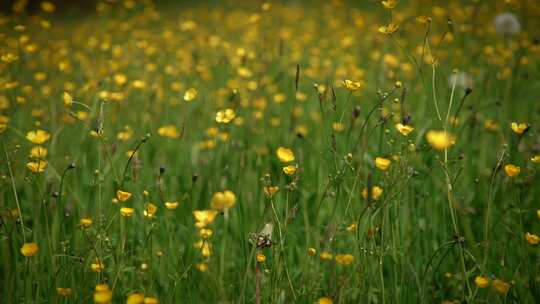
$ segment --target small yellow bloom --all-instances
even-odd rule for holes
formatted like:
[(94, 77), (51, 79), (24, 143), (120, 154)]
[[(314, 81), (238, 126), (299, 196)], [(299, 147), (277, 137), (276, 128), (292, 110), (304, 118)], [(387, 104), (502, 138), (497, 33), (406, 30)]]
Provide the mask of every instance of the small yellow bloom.
[(423, 24), (427, 24), (432, 21), (431, 17), (424, 15), (419, 15), (421, 16), (417, 16), (416, 19), (419, 23)]
[(43, 158), (47, 156), (48, 152), (49, 151), (45, 148), (41, 146), (34, 146), (30, 151), (30, 157), (33, 158)]
[(375, 160), (375, 164), (377, 168), (383, 171), (386, 171), (390, 167), (391, 161), (392, 160), (380, 157), (377, 157)]
[(88, 217), (85, 217), (80, 219), (80, 223), (79, 223), (81, 227), (86, 228), (90, 227), (93, 223), (92, 219)]
[(401, 124), (402, 123), (399, 123), (395, 125), (395, 127), (402, 135), (406, 136), (414, 130), (414, 128), (410, 126)]
[(212, 247), (210, 243), (206, 241), (199, 241), (195, 243), (194, 242), (194, 247), (200, 249), (201, 254), (203, 257), (207, 257), (211, 256), (211, 253)]
[(152, 203), (147, 203), (143, 211), (143, 215), (150, 218), (154, 217), (158, 209), (156, 205)]
[(450, 147), (455, 144), (455, 138), (447, 132), (443, 131), (439, 131), (431, 130), (426, 133), (426, 138), (428, 142), (434, 149), (439, 150), (444, 150)]
[(179, 205), (179, 203), (177, 202), (166, 202), (164, 203), (166, 208), (170, 210), (172, 210), (176, 209)]
[(385, 9), (392, 9), (396, 7), (398, 3), (398, 0), (386, 0), (381, 2)]
[(215, 210), (221, 211), (232, 208), (235, 205), (236, 201), (236, 197), (234, 193), (232, 191), (226, 190), (226, 191), (214, 193), (211, 200), (211, 208)]
[(40, 4), (42, 10), (47, 13), (53, 13), (55, 10), (55, 5), (52, 3), (48, 1), (45, 1)]
[(67, 107), (71, 107), (73, 103), (73, 98), (68, 92), (64, 92), (63, 94), (63, 98), (64, 106)]
[(333, 258), (333, 257), (332, 253), (331, 253), (327, 251), (324, 251), (320, 253), (320, 259), (323, 260), (332, 260)]
[(323, 298), (319, 298), (318, 303), (319, 304), (333, 304), (333, 300), (331, 298), (327, 297), (321, 297)]
[(527, 131), (529, 127), (530, 126), (526, 123), (522, 123), (512, 122), (511, 125), (511, 129), (512, 129), (514, 133), (521, 135)]
[(177, 127), (173, 125), (167, 125), (160, 127), (158, 130), (158, 134), (163, 137), (172, 138), (177, 138), (179, 137), (179, 133)]
[(144, 293), (136, 292), (131, 294), (127, 297), (126, 304), (143, 304), (145, 296)]
[(195, 226), (199, 228), (203, 228), (207, 226), (213, 222), (218, 213), (217, 211), (213, 210), (194, 210), (193, 213), (194, 216), (196, 221)]
[[(379, 199), (383, 192), (383, 189), (378, 186), (375, 186), (371, 188), (371, 196), (372, 200), (376, 201), (379, 200)], [(362, 192), (362, 196), (364, 199), (368, 199), (368, 189), (366, 188), (364, 188)]]
[(36, 162), (28, 162), (26, 165), (27, 168), (34, 173), (39, 173), (44, 172), (46, 167), (47, 167), (47, 162), (44, 160), (39, 160)]
[(540, 220), (540, 209), (538, 209), (537, 212), (537, 216)]
[(526, 240), (529, 244), (533, 245), (537, 245), (540, 241), (540, 237), (534, 234), (527, 232), (525, 235)]
[(399, 27), (397, 23), (396, 22), (392, 22), (387, 25), (379, 27), (378, 31), (383, 34), (388, 34), (386, 35), (392, 34), (398, 31)]
[(345, 127), (344, 123), (336, 122), (332, 124), (332, 128), (334, 131), (339, 133), (340, 132), (344, 131)]
[(96, 258), (94, 263), (91, 263), (91, 270), (94, 272), (102, 272), (104, 270), (105, 266), (100, 260)]
[(504, 170), (507, 176), (512, 178), (517, 176), (519, 175), (521, 170), (520, 167), (516, 166), (512, 164), (508, 164), (504, 166)]
[(98, 304), (106, 304), (111, 303), (112, 299), (112, 292), (107, 284), (100, 284), (96, 285), (94, 294), (93, 299), (94, 297), (94, 302)]
[(346, 229), (347, 232), (351, 232), (351, 233), (356, 231), (357, 229), (357, 224), (353, 223), (354, 224), (349, 225)]
[(70, 295), (72, 292), (72, 288), (68, 288), (58, 287), (56, 288), (57, 294), (58, 295), (64, 297)]
[(26, 138), (31, 142), (35, 144), (40, 145), (44, 143), (50, 139), (50, 134), (43, 130), (39, 129), (35, 131), (31, 131), (27, 133)]
[(20, 58), (18, 56), (12, 53), (5, 53), (7, 54), (3, 54), (0, 58), (0, 60), (7, 63), (11, 63), (16, 61)]
[(232, 109), (229, 108), (224, 110), (216, 112), (216, 116), (215, 118), (216, 122), (226, 124), (230, 122), (235, 119), (236, 115), (235, 111)]
[(201, 237), (201, 238), (205, 239), (210, 238), (213, 234), (213, 230), (209, 229), (203, 228), (199, 230), (199, 234)]
[(476, 276), (474, 281), (477, 287), (480, 288), (484, 288), (488, 287), (490, 283), (490, 279), (486, 276)]
[(123, 190), (119, 190), (116, 192), (116, 196), (119, 201), (124, 202), (128, 200), (132, 195), (130, 192), (122, 191)]
[(354, 256), (350, 254), (339, 254), (335, 256), (336, 263), (340, 264), (341, 265), (351, 265), (354, 260)]
[(497, 292), (503, 295), (505, 295), (509, 290), (511, 286), (510, 284), (503, 281), (504, 280), (497, 279), (492, 282), (492, 288)]
[(361, 88), (363, 84), (363, 83), (359, 81), (355, 81), (348, 79), (347, 79), (343, 81), (343, 86), (348, 90), (352, 92), (357, 90)]
[(280, 161), (286, 163), (291, 162), (295, 160), (295, 156), (293, 151), (290, 149), (284, 147), (280, 147), (276, 150), (276, 154)]
[(204, 272), (208, 271), (208, 264), (204, 263), (198, 263), (197, 262), (196, 267), (200, 272)]
[(266, 256), (262, 253), (257, 253), (256, 258), (257, 262), (261, 263), (265, 262), (266, 258)]
[(159, 302), (158, 298), (154, 297), (145, 297), (144, 300), (144, 304), (159, 304)]
[(314, 248), (310, 248), (312, 247), (308, 248), (307, 253), (308, 256), (312, 257), (316, 255), (316, 249)]
[(131, 217), (134, 213), (134, 208), (127, 207), (124, 207), (120, 208), (120, 214), (125, 217)]
[(285, 174), (289, 175), (293, 175), (296, 171), (297, 170), (296, 166), (292, 165), (289, 165), (282, 168), (282, 169)]
[(31, 257), (37, 254), (39, 250), (39, 245), (38, 247), (37, 243), (31, 242), (29, 243), (24, 243), (20, 250), (21, 254), (26, 257)]
[(268, 197), (272, 197), (273, 195), (279, 191), (279, 187), (277, 186), (267, 186), (263, 188), (264, 192)]
[(536, 163), (540, 163), (540, 154), (539, 154), (537, 155), (536, 155), (531, 158), (531, 162)]
[(183, 99), (188, 102), (192, 101), (197, 97), (198, 93), (196, 89), (194, 88), (189, 88), (184, 94)]

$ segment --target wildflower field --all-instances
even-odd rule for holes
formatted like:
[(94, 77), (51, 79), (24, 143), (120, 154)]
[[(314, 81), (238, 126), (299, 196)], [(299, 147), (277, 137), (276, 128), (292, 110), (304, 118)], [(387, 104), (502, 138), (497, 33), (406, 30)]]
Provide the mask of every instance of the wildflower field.
[(0, 6), (0, 303), (539, 303), (540, 291), (540, 2), (534, 0), (452, 1), (405, 0), (307, 1), (191, 1), (113, 0), (69, 2), (14, 0)]

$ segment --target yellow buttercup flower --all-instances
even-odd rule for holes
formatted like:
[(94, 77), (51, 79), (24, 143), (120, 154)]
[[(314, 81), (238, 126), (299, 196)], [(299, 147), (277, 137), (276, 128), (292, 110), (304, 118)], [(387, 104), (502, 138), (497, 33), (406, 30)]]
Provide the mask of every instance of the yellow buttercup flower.
[(196, 89), (194, 88), (189, 88), (184, 94), (183, 99), (188, 102), (190, 102), (194, 100), (198, 95), (198, 93)]
[(29, 243), (24, 243), (20, 250), (21, 254), (26, 257), (31, 257), (37, 254), (39, 250), (39, 245), (38, 247), (37, 243), (31, 242)]
[(392, 9), (396, 7), (398, 3), (398, 0), (386, 0), (381, 2), (384, 7), (384, 8), (388, 9)]
[(111, 303), (112, 299), (112, 292), (107, 284), (100, 284), (96, 285), (95, 290), (93, 297), (94, 298), (94, 302), (98, 304), (106, 304)]
[(55, 6), (54, 4), (48, 1), (43, 1), (40, 6), (43, 11), (47, 13), (52, 13), (54, 12), (56, 7)]
[(279, 192), (279, 187), (277, 186), (267, 186), (263, 188), (264, 193), (269, 197), (272, 197), (275, 193)]
[(226, 190), (226, 191), (214, 193), (211, 200), (211, 208), (215, 210), (221, 211), (232, 208), (235, 205), (236, 201), (236, 197), (234, 193), (232, 191)]
[(378, 31), (383, 34), (387, 34), (388, 35), (397, 32), (399, 28), (398, 24), (396, 22), (392, 22), (387, 25), (379, 27)]
[(98, 259), (96, 258), (94, 262), (90, 264), (92, 272), (101, 272), (105, 269), (105, 265)]
[(172, 210), (176, 209), (179, 205), (179, 203), (177, 202), (166, 202), (164, 203), (166, 208), (170, 210)]
[(17, 61), (19, 58), (20, 57), (12, 53), (5, 53), (7, 54), (3, 54), (0, 58), (0, 60), (7, 63), (11, 63)]
[(512, 178), (517, 176), (519, 175), (521, 170), (520, 167), (516, 166), (512, 164), (508, 164), (504, 166), (504, 170), (507, 176)]
[(521, 135), (523, 134), (528, 130), (529, 126), (527, 123), (522, 123), (512, 122), (511, 124), (511, 128), (514, 133)]
[[(383, 192), (383, 189), (378, 186), (375, 186), (371, 188), (371, 196), (372, 200), (376, 201), (379, 200), (379, 199)], [(364, 199), (368, 199), (368, 189), (366, 188), (364, 188), (362, 192), (362, 196)]]
[(531, 158), (531, 162), (536, 163), (540, 163), (540, 154), (539, 154), (537, 155), (536, 155)]
[(410, 126), (399, 123), (398, 122), (395, 126), (395, 127), (402, 135), (406, 136), (414, 130), (414, 128)]
[(488, 287), (490, 283), (490, 279), (486, 276), (476, 276), (474, 281), (476, 286), (479, 288), (486, 288)]
[(35, 131), (31, 131), (27, 133), (26, 138), (31, 142), (35, 144), (40, 145), (44, 143), (50, 139), (50, 134), (43, 130), (39, 129)]
[(48, 150), (42, 146), (34, 146), (30, 151), (30, 157), (33, 158), (43, 158), (47, 156), (48, 152)]
[(73, 104), (73, 98), (68, 92), (64, 92), (63, 95), (63, 102), (65, 107), (71, 107)]
[(197, 263), (196, 266), (197, 270), (201, 271), (199, 272), (204, 272), (208, 271), (208, 264), (204, 263)]
[(529, 244), (534, 245), (538, 244), (540, 241), (540, 237), (534, 234), (527, 232), (525, 235), (526, 240)]
[(27, 163), (26, 166), (31, 172), (36, 173), (40, 173), (44, 172), (47, 166), (47, 162), (44, 160), (39, 160), (37, 161), (32, 161)]
[(507, 294), (511, 286), (510, 284), (503, 281), (504, 280), (497, 279), (492, 282), (492, 288), (497, 292), (502, 295), (503, 295)]
[(386, 171), (390, 167), (391, 161), (392, 160), (380, 157), (377, 157), (375, 160), (375, 164), (377, 168), (383, 171)]
[(216, 122), (226, 124), (230, 122), (235, 119), (236, 115), (235, 111), (229, 108), (224, 110), (216, 112), (216, 116), (215, 118)]
[(158, 298), (154, 297), (145, 297), (144, 300), (144, 304), (159, 304), (159, 302)]
[(199, 234), (201, 238), (205, 239), (210, 238), (213, 234), (213, 230), (205, 228), (203, 228), (199, 230)]
[(123, 190), (119, 190), (116, 192), (116, 196), (119, 201), (124, 202), (128, 200), (132, 195), (130, 192), (122, 191)]
[(64, 297), (70, 295), (72, 292), (72, 288), (68, 288), (58, 287), (56, 288), (57, 294), (58, 295)]
[(293, 165), (289, 165), (282, 168), (282, 169), (284, 173), (288, 175), (292, 175), (296, 172), (297, 168), (297, 167)]
[(81, 218), (79, 223), (81, 227), (86, 228), (90, 227), (93, 223), (92, 219), (88, 217), (84, 218)]
[(428, 142), (434, 149), (439, 150), (444, 150), (450, 147), (455, 144), (455, 138), (447, 132), (443, 131), (439, 131), (431, 130), (426, 133), (426, 138)]
[(126, 304), (143, 304), (144, 302), (145, 297), (144, 293), (136, 292), (131, 294), (127, 297)]
[(293, 151), (290, 149), (282, 147), (280, 147), (276, 150), (276, 154), (280, 161), (286, 163), (291, 162), (295, 160), (295, 156)]
[(362, 82), (358, 81), (354, 81), (349, 79), (347, 79), (343, 81), (343, 86), (348, 90), (352, 92), (353, 91), (355, 91), (361, 88), (362, 86)]
[(163, 137), (172, 138), (178, 138), (179, 136), (179, 134), (176, 126), (172, 125), (167, 125), (160, 127), (158, 130), (158, 134)]
[(266, 256), (262, 253), (257, 253), (256, 258), (257, 262), (261, 263), (265, 262), (266, 258)]
[(203, 257), (207, 257), (211, 256), (212, 251), (212, 247), (210, 243), (206, 241), (199, 241), (195, 243), (194, 242), (194, 247), (198, 249), (200, 249), (201, 254)]
[(120, 208), (120, 214), (125, 217), (131, 217), (134, 213), (134, 208), (127, 207), (124, 207)]
[(323, 260), (332, 260), (333, 258), (333, 254), (327, 251), (324, 251), (320, 253), (320, 259)]
[(203, 228), (207, 226), (212, 223), (215, 219), (218, 213), (216, 210), (194, 210), (193, 212), (193, 216), (194, 216), (196, 221), (195, 226), (199, 228)]
[(143, 215), (147, 217), (152, 218), (154, 217), (158, 209), (156, 205), (152, 203), (147, 203), (143, 211)]
[(354, 256), (350, 254), (339, 254), (335, 256), (335, 262), (341, 265), (351, 265), (354, 260)]
[(321, 297), (323, 298), (319, 298), (318, 303), (319, 304), (333, 304), (333, 300), (331, 298), (327, 297)]
[(314, 248), (308, 248), (307, 253), (308, 256), (312, 257), (316, 255), (316, 249)]

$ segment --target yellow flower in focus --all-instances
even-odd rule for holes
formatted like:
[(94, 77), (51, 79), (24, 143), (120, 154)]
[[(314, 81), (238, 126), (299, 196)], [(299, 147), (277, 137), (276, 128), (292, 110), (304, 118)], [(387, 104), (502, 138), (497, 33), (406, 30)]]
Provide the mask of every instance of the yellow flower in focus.
[(38, 247), (37, 243), (31, 242), (29, 243), (24, 243), (20, 250), (21, 254), (26, 257), (31, 257), (37, 254), (39, 250), (39, 245)]
[(319, 304), (333, 304), (333, 300), (331, 298), (327, 297), (321, 297), (323, 298), (319, 298), (318, 303)]
[(426, 133), (426, 138), (428, 142), (434, 149), (439, 150), (444, 150), (450, 147), (455, 144), (455, 138), (447, 132), (443, 131), (439, 131), (431, 130)]
[(44, 172), (46, 167), (47, 167), (47, 162), (44, 160), (39, 160), (36, 162), (28, 162), (26, 165), (26, 166), (31, 172), (36, 173), (40, 173)]
[(502, 295), (504, 295), (509, 292), (510, 287), (511, 287), (509, 283), (504, 282), (503, 280), (497, 279), (492, 282), (492, 288), (497, 292)]
[(531, 162), (536, 163), (540, 163), (540, 154), (539, 154), (537, 155), (536, 155), (531, 158)]
[(145, 297), (144, 293), (136, 292), (131, 294), (127, 297), (126, 304), (143, 304), (144, 302)]
[(235, 205), (236, 201), (236, 197), (234, 193), (232, 191), (226, 190), (226, 191), (214, 193), (211, 200), (211, 208), (218, 211), (223, 211), (223, 210), (232, 208)]
[(30, 157), (33, 158), (37, 158), (37, 159), (46, 157), (48, 153), (48, 150), (45, 148), (41, 146), (34, 146), (30, 151)]
[(121, 208), (120, 209), (120, 214), (124, 217), (131, 217), (134, 213), (135, 209), (133, 208), (127, 207), (123, 207)]
[(119, 190), (116, 192), (116, 196), (119, 201), (124, 202), (128, 200), (132, 195), (130, 192), (122, 191), (123, 190)]
[(158, 130), (158, 134), (163, 137), (172, 138), (178, 138), (179, 136), (179, 134), (176, 126), (172, 125), (167, 125), (160, 127)]
[(154, 217), (157, 210), (158, 209), (156, 205), (152, 203), (147, 203), (143, 211), (143, 215), (147, 217), (152, 218)]
[(398, 0), (386, 0), (381, 2), (384, 8), (387, 9), (392, 9), (396, 7), (398, 3)]
[(410, 126), (401, 124), (402, 123), (399, 123), (395, 125), (395, 127), (402, 135), (406, 136), (414, 130), (414, 128)]
[(282, 147), (280, 147), (276, 150), (276, 154), (280, 161), (286, 163), (291, 162), (295, 160), (295, 156), (293, 151), (290, 149)]
[(377, 157), (375, 160), (375, 164), (377, 168), (383, 171), (386, 171), (390, 167), (391, 161), (392, 160), (380, 157)]
[(257, 262), (261, 263), (265, 262), (266, 258), (266, 256), (262, 253), (257, 253), (256, 258)]
[[(376, 201), (379, 200), (379, 199), (383, 192), (383, 189), (378, 186), (375, 186), (371, 188), (371, 196), (372, 200)], [(364, 188), (362, 192), (362, 196), (364, 199), (368, 199), (368, 189), (366, 188)]]
[(94, 263), (91, 263), (91, 270), (94, 272), (98, 272), (98, 273), (103, 271), (105, 267), (105, 266), (100, 260), (96, 258)]
[(63, 95), (63, 102), (65, 107), (71, 107), (73, 103), (73, 98), (68, 92), (64, 92)]
[(89, 228), (93, 223), (92, 219), (88, 217), (84, 217), (86, 218), (81, 218), (79, 223), (81, 227), (85, 228)]
[(341, 265), (351, 265), (354, 260), (354, 256), (350, 254), (339, 254), (335, 256), (335, 262)]
[(540, 237), (534, 234), (527, 232), (525, 235), (526, 240), (529, 244), (533, 245), (537, 245), (540, 241)]
[(170, 210), (172, 210), (176, 209), (179, 205), (179, 203), (177, 202), (166, 202), (164, 203), (166, 208)]
[(231, 109), (229, 108), (222, 111), (218, 111), (215, 118), (216, 122), (226, 124), (232, 121), (236, 117), (236, 113)]
[(352, 92), (357, 90), (361, 88), (362, 86), (362, 82), (358, 81), (354, 81), (349, 79), (347, 79), (342, 82), (343, 86), (348, 90)]
[(512, 178), (517, 176), (519, 175), (521, 170), (520, 167), (516, 166), (512, 164), (508, 164), (504, 166), (504, 170), (507, 176)]
[(194, 210), (193, 212), (193, 216), (194, 216), (196, 221), (195, 226), (199, 228), (203, 228), (207, 226), (213, 222), (218, 213), (217, 211), (213, 210)]
[(50, 135), (46, 131), (39, 129), (35, 131), (31, 131), (27, 133), (26, 138), (27, 139), (31, 142), (35, 144), (40, 145), (44, 143), (50, 139)]
[(72, 292), (72, 288), (68, 288), (58, 287), (56, 289), (57, 295), (64, 297), (70, 295)]
[(190, 102), (194, 100), (198, 95), (198, 93), (196, 89), (194, 88), (189, 88), (184, 94), (183, 99), (188, 102)]
[(292, 165), (287, 165), (289, 166), (286, 166), (282, 168), (283, 172), (287, 175), (293, 175), (296, 171), (297, 170), (296, 166)]
[(385, 34), (389, 35), (394, 33), (398, 31), (399, 27), (397, 23), (396, 22), (392, 22), (388, 24), (389, 25), (379, 27), (378, 31), (383, 34)]
[(486, 276), (476, 276), (474, 281), (476, 286), (479, 288), (485, 288), (489, 286), (490, 282), (489, 278)]
[(528, 130), (529, 126), (527, 123), (520, 123), (512, 122), (511, 124), (511, 128), (514, 133), (521, 135), (525, 133)]

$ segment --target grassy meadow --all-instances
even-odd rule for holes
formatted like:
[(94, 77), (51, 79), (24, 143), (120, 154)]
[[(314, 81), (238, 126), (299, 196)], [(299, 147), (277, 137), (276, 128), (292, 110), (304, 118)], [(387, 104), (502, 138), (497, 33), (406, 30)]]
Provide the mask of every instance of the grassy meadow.
[(0, 303), (537, 303), (540, 299), (540, 21), (540, 3), (534, 0), (452, 1), (405, 0), (367, 1), (167, 1), (136, 0), (95, 1), (90, 10), (51, 1), (16, 0), (0, 16)]

